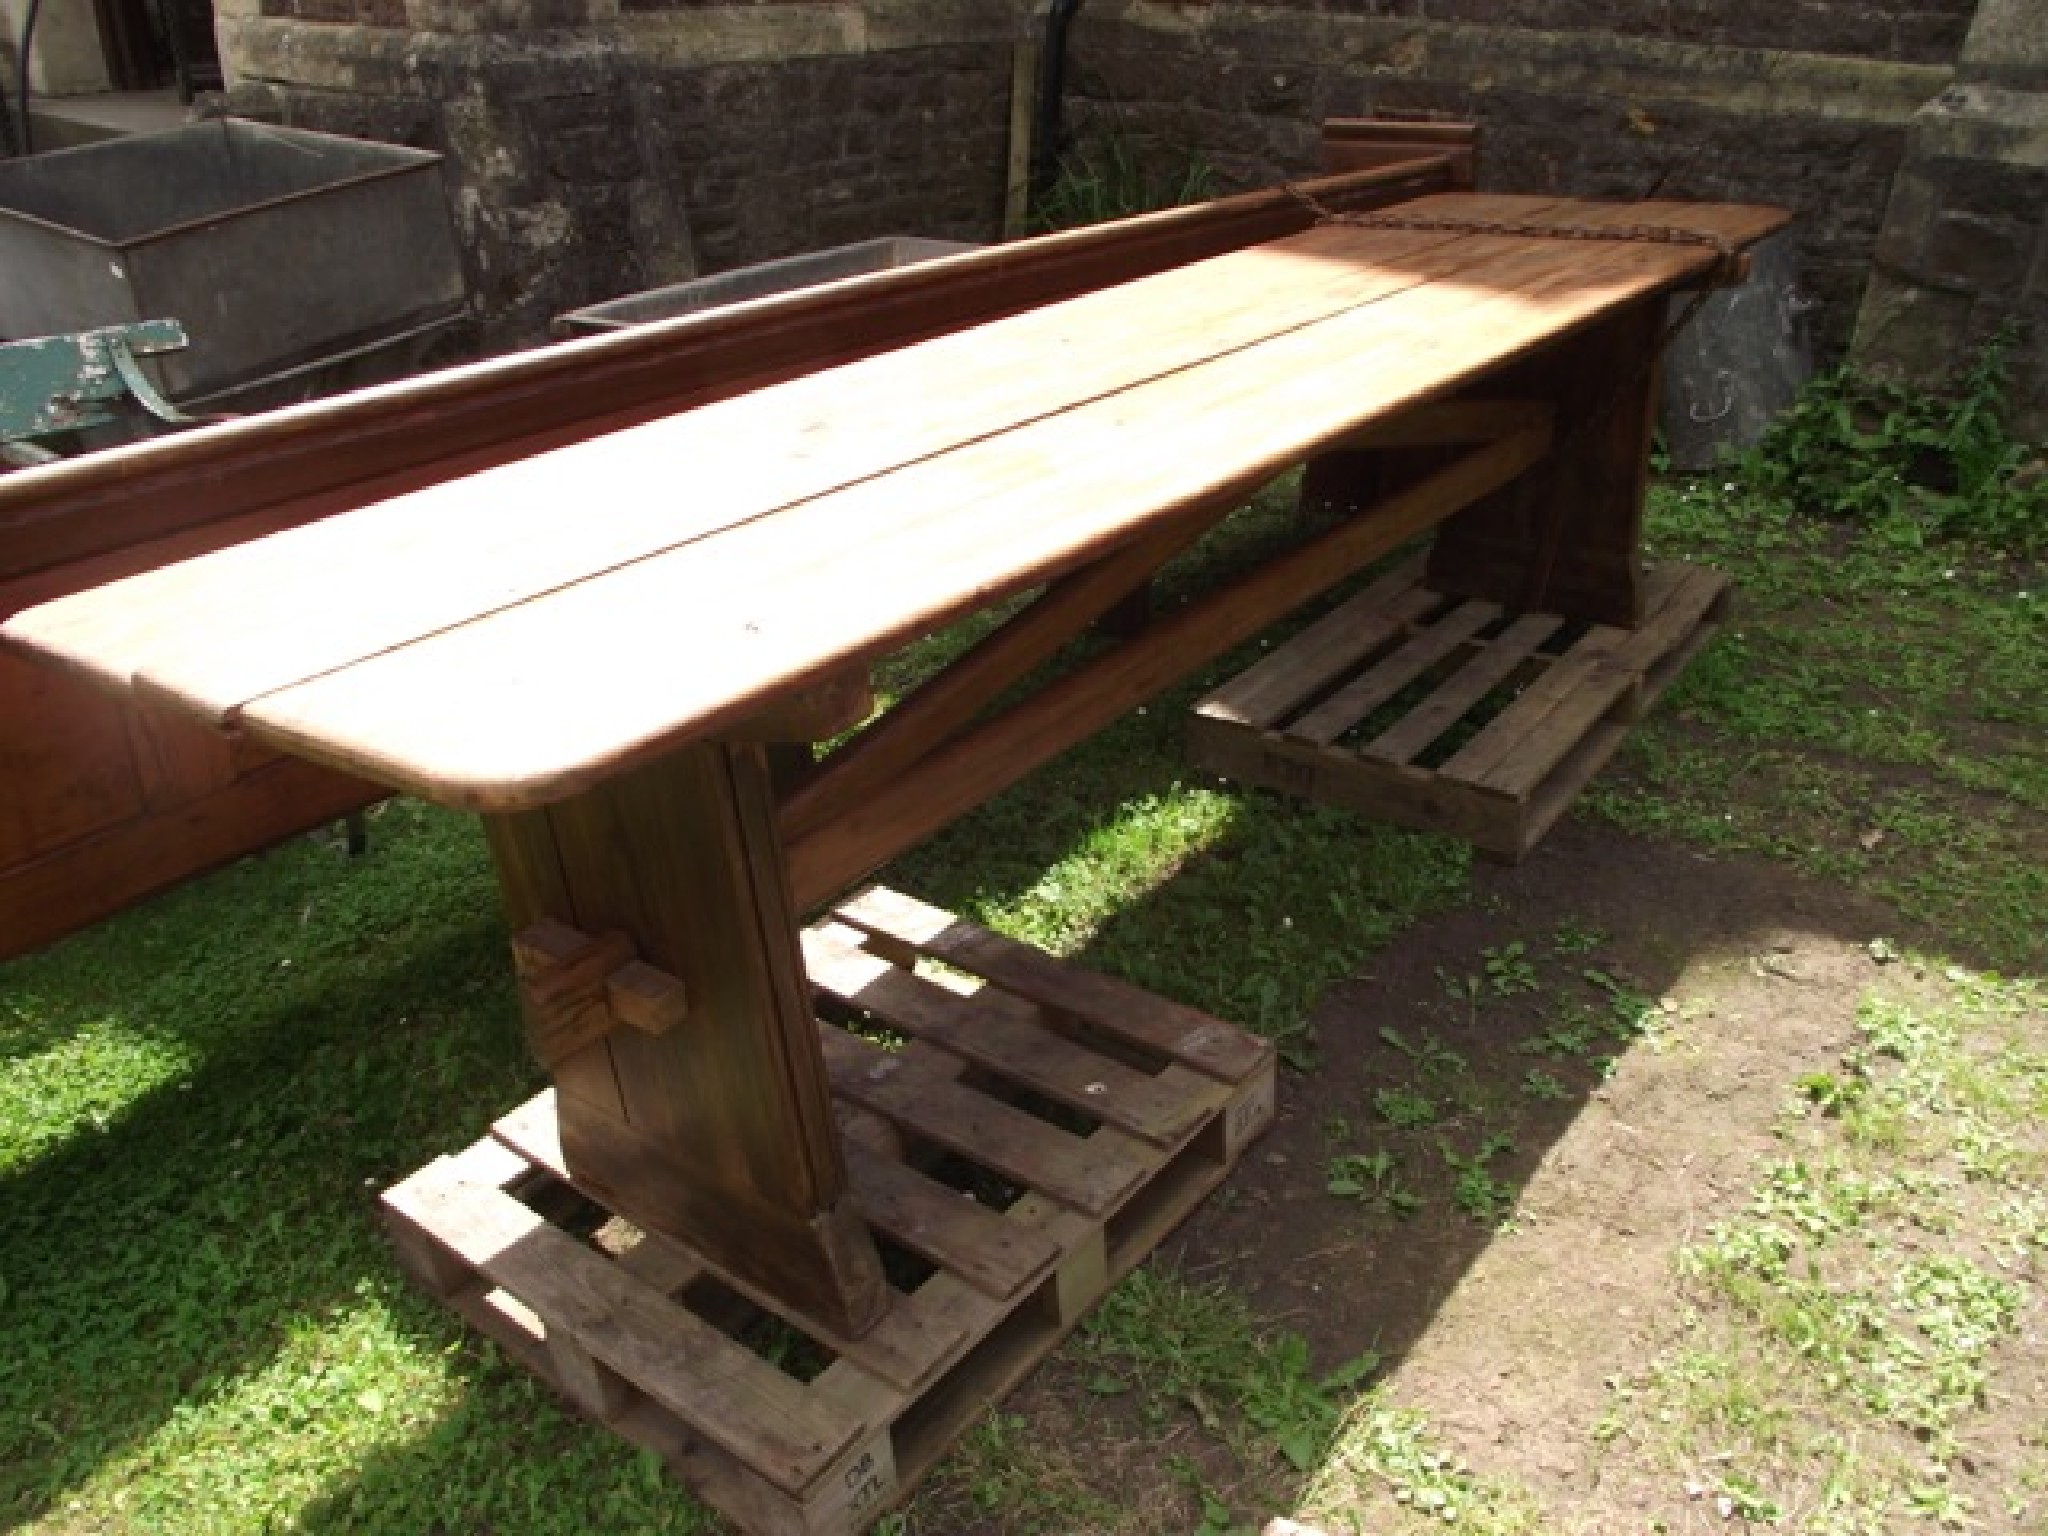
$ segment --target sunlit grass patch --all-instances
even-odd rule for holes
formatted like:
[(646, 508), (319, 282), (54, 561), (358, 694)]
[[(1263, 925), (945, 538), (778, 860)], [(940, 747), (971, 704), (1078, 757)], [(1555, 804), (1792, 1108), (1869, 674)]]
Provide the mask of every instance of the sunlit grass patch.
[(1597, 1434), (1605, 1443), (1626, 1439), (1707, 1487), (1723, 1487), (1729, 1467), (1792, 1528), (1820, 1531), (1870, 1529), (1907, 1516), (1955, 1526), (1971, 1519), (1982, 1491), (1965, 1488), (1970, 1446), (1999, 1404), (1998, 1375), (2020, 1340), (2021, 1318), (2039, 1305), (2045, 1209), (2036, 1182), (2048, 1136), (2036, 1111), (2047, 1013), (2040, 987), (1903, 956), (1896, 978), (1861, 1001), (1857, 1037), (1834, 1068), (1799, 1080), (1780, 1128), (1789, 1152), (1760, 1168), (1744, 1207), (1688, 1244), (1677, 1259), (1690, 1304), (1681, 1338), (1640, 1373), (1618, 1382)]
[(1540, 1508), (1522, 1490), (1480, 1472), (1435, 1434), (1427, 1416), (1371, 1392), (1358, 1397), (1345, 1413), (1320, 1466), (1298, 1499), (1301, 1510), (1337, 1532), (1364, 1533), (1458, 1530), (1489, 1536), (1511, 1536), (1547, 1529)]
[(1820, 877), (1875, 889), (1973, 955), (2016, 969), (2048, 964), (2048, 833), (2039, 815), (2048, 781), (2048, 694), (2038, 684), (2048, 667), (2048, 582), (2037, 568), (2016, 566), (1974, 546), (1904, 544), (1872, 529), (1836, 528), (1791, 513), (1738, 478), (1666, 485), (1651, 497), (1650, 532), (1659, 552), (1711, 561), (1736, 579), (1738, 613), (1623, 749), (1614, 771), (1590, 788), (1585, 804), (1624, 826), (1722, 851), (1771, 855)]

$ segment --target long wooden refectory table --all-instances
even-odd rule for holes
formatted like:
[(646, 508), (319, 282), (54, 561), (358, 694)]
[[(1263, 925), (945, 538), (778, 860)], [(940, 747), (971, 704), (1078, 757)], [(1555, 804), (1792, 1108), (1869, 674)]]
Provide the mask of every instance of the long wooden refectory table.
[[(1637, 545), (1656, 353), (1672, 291), (1726, 278), (1734, 253), (1783, 222), (1774, 209), (1448, 195), (1266, 241), (468, 474), (16, 613), (3, 640), (141, 701), (483, 817), (511, 919), (534, 1045), (554, 1076), (557, 1156), (576, 1187), (828, 1338), (854, 1342), (886, 1330), (895, 1297), (855, 1192), (834, 1091), (870, 1068), (815, 1019), (814, 974), (848, 957), (800, 929), (801, 916), (1045, 759), (1421, 532), (1440, 527), (1428, 578), (1440, 590), (1626, 626), (1641, 603)], [(1192, 608), (1160, 616), (1017, 704), (988, 708), (1270, 477), (1307, 460), (1359, 509)], [(866, 715), (868, 663), (953, 621), (1033, 590), (1036, 598), (919, 691), (795, 777), (771, 771), (772, 743), (831, 737)], [(1164, 1059), (1241, 1075), (1251, 1044), (1193, 1013), (1131, 999)], [(1062, 984), (1013, 948), (981, 969), (1046, 1003)], [(1062, 1172), (1084, 1208), (1121, 1174), (1111, 1143)], [(602, 1371), (646, 1374), (623, 1345)], [(967, 942), (940, 956), (977, 968)]]

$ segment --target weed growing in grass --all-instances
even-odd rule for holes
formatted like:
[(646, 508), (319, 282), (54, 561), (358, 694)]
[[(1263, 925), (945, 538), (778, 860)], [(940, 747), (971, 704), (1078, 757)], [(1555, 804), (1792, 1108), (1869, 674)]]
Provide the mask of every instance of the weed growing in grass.
[(1915, 548), (1931, 539), (1969, 537), (2025, 555), (2048, 549), (2048, 479), (2033, 448), (2010, 437), (2005, 424), (2010, 352), (2017, 337), (2009, 331), (1996, 338), (1946, 392), (1893, 385), (1842, 370), (1822, 376), (1788, 409), (1740, 468), (1750, 483), (1803, 513), (1864, 524), (1892, 542)]
[(1193, 1463), (1185, 1457), (1174, 1457), (1171, 1464), (1176, 1476), (1188, 1485), (1197, 1498), (1201, 1522), (1195, 1529), (1194, 1536), (1253, 1536), (1255, 1526), (1237, 1520), (1228, 1502), (1206, 1483)]
[(1414, 1129), (1435, 1125), (1440, 1115), (1438, 1104), (1428, 1096), (1408, 1088), (1386, 1087), (1375, 1091), (1373, 1099), (1375, 1112), (1388, 1124), (1401, 1129)]
[(1330, 1158), (1326, 1171), (1326, 1191), (1333, 1196), (1362, 1202), (1401, 1217), (1413, 1215), (1421, 1206), (1420, 1197), (1402, 1181), (1398, 1157), (1384, 1148), (1369, 1153), (1340, 1155)]
[[(1032, 1432), (1024, 1419), (994, 1407), (973, 1426), (957, 1445), (936, 1498), (944, 1505), (960, 1498), (973, 1516), (1001, 1516), (1007, 1526), (1025, 1536), (1061, 1536), (1070, 1531), (1112, 1527), (1119, 1514), (1118, 1504), (1087, 1484), (1087, 1469), (1070, 1464)], [(904, 1520), (902, 1530), (921, 1529), (924, 1523)]]
[(1794, 1082), (1794, 1091), (1802, 1099), (1828, 1116), (1838, 1118), (1862, 1101), (1865, 1080), (1859, 1076), (1837, 1076), (1834, 1072), (1820, 1071), (1803, 1075)]
[(1606, 1002), (1605, 1032), (1615, 1041), (1625, 1045), (1642, 1039), (1653, 1046), (1660, 1045), (1668, 1017), (1679, 1012), (1675, 1001), (1653, 999), (1602, 970), (1588, 969), (1582, 972), (1583, 979), (1604, 995)]
[(1034, 212), (1036, 222), (1045, 230), (1077, 227), (1215, 197), (1215, 171), (1200, 155), (1142, 143), (1127, 131), (1115, 130), (1088, 137), (1062, 156), (1054, 183)]
[(1474, 1532), (1484, 1536), (1515, 1536), (1539, 1528), (1533, 1504), (1519, 1491), (1483, 1477), (1438, 1442), (1425, 1415), (1387, 1402), (1379, 1392), (1362, 1395), (1345, 1416), (1331, 1447), (1301, 1500), (1308, 1515), (1328, 1521), (1332, 1529), (1364, 1530), (1355, 1511), (1372, 1495), (1387, 1493), (1397, 1509), (1421, 1526)]
[(1559, 921), (1553, 931), (1550, 942), (1553, 953), (1560, 958), (1569, 959), (1590, 955), (1607, 941), (1608, 937), (1601, 929), (1570, 918)]
[(1470, 1024), (1477, 1021), (1480, 1005), (1486, 995), (1486, 981), (1481, 975), (1473, 973), (1453, 973), (1438, 966), (1436, 976), (1446, 998), (1459, 1007), (1465, 1023)]
[(1426, 1084), (1453, 1081), (1464, 1077), (1470, 1069), (1466, 1058), (1432, 1032), (1425, 1031), (1419, 1041), (1412, 1041), (1393, 1027), (1382, 1027), (1379, 1031), (1380, 1038), (1409, 1059), (1419, 1081)]
[(1568, 999), (1559, 1004), (1553, 1021), (1542, 1030), (1524, 1039), (1517, 1048), (1523, 1052), (1561, 1060), (1584, 1058), (1588, 1055), (1599, 1036), (1598, 1019), (1583, 1005)]
[[(1191, 1285), (1157, 1263), (1138, 1271), (1112, 1293), (1082, 1327), (1076, 1352), (1088, 1368), (1110, 1371), (1134, 1384), (1141, 1409), (1157, 1418), (1175, 1408), (1190, 1409), (1225, 1440), (1248, 1466), (1260, 1466), (1269, 1446), (1288, 1467), (1304, 1472), (1318, 1463), (1351, 1395), (1378, 1367), (1378, 1356), (1367, 1353), (1324, 1375), (1314, 1372), (1306, 1343), (1298, 1335), (1261, 1330), (1242, 1299), (1222, 1288)], [(1217, 1413), (1219, 1403), (1235, 1404), (1244, 1422)]]
[(1495, 997), (1504, 999), (1536, 990), (1538, 985), (1536, 967), (1529, 961), (1526, 943), (1516, 940), (1497, 947), (1483, 949), (1484, 968), (1488, 986)]
[(1499, 1227), (1511, 1213), (1518, 1192), (1516, 1186), (1496, 1176), (1489, 1165), (1515, 1149), (1511, 1136), (1496, 1133), (1485, 1138), (1470, 1156), (1461, 1154), (1447, 1143), (1438, 1143), (1442, 1159), (1455, 1175), (1452, 1197), (1455, 1207), (1484, 1226)]

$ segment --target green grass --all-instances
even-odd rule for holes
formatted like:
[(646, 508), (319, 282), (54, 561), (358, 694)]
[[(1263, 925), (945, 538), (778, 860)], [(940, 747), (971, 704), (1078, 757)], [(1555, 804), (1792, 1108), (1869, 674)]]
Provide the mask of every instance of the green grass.
[[(523, 1049), (488, 862), (468, 821), (403, 802), (376, 817), (369, 857), (351, 862), (332, 838), (299, 839), (0, 971), (0, 1521), (26, 1531), (698, 1532), (712, 1523), (649, 1459), (579, 1420), (401, 1281), (375, 1225), (376, 1189), (470, 1138), (539, 1083)], [(1825, 1531), (1962, 1520), (1959, 1457), (2038, 1286), (2048, 1062), (2038, 991), (1995, 977), (2048, 970), (2048, 571), (1951, 535), (2031, 526), (2022, 491), (1984, 515), (1919, 498), (1846, 523), (1818, 519), (1765, 464), (1656, 490), (1649, 527), (1656, 553), (1712, 561), (1737, 577), (1742, 611), (1586, 798), (1612, 824), (1705, 852), (1769, 858), (1889, 902), (1916, 939), (1879, 957), (1926, 986), (1874, 995), (1842, 1060), (1785, 1082), (1784, 1154), (1685, 1259), (1686, 1339), (1618, 1382), (1596, 1437), (1604, 1454), (1677, 1467), (1734, 1518)], [(1255, 644), (1072, 751), (898, 863), (891, 884), (1268, 1034), (1297, 1069), (1358, 1073), (1316, 1051), (1314, 1005), (1423, 918), (1470, 902), (1471, 858), (1460, 845), (1204, 780), (1184, 766), (1180, 724), (1196, 691), (1259, 652)], [(1362, 1362), (1322, 1361), (1228, 1281), (1151, 1265), (1123, 1286), (1045, 1375), (1074, 1424), (1057, 1437), (1005, 1408), (973, 1431), (897, 1530), (1225, 1531), (1289, 1504), (1382, 1529), (1549, 1529), (1527, 1492), (1471, 1463)], [(1491, 1234), (1515, 1219), (1517, 1130), (1583, 1099), (1632, 1051), (1664, 1049), (1690, 1020), (1597, 965), (1603, 933), (1550, 910), (1439, 972), (1432, 1026), (1382, 1031), (1384, 1070), (1328, 1125), (1306, 1195), (1393, 1230)], [(1175, 566), (1160, 601), (1177, 604), (1296, 530), (1282, 488)], [(894, 693), (972, 640), (972, 627), (920, 647), (881, 680)], [(2036, 1511), (2048, 1476), (2045, 1446), (2006, 1496)], [(1497, 1028), (1505, 1067), (1487, 1079), (1460, 1043)]]
[(1988, 558), (1966, 546), (1901, 543), (1881, 529), (1845, 529), (1802, 518), (1736, 480), (1662, 486), (1652, 497), (1649, 534), (1658, 555), (1703, 560), (1735, 576), (1740, 594), (1737, 618), (1682, 679), (1585, 802), (1623, 826), (1720, 850), (1780, 858), (1818, 876), (1880, 893), (1962, 953), (2010, 970), (2048, 966), (2048, 848), (2041, 813), (2048, 808), (2048, 689), (2048, 571)]
[[(1957, 1488), (1992, 1400), (1994, 1364), (2040, 1296), (2035, 1260), (2048, 1236), (2039, 1185), (2048, 1155), (2039, 1117), (2048, 1066), (2041, 1056), (2041, 988), (1951, 969), (1930, 985), (1873, 990), (1861, 1004), (1858, 1039), (1832, 1073), (1800, 1083), (1781, 1130), (1789, 1152), (1763, 1167), (1742, 1211), (1713, 1227), (1680, 1255), (1687, 1299), (1686, 1342), (1621, 1382), (1601, 1431), (1605, 1442), (1625, 1439), (1725, 1491), (1739, 1477), (1743, 1495), (1812, 1531), (1854, 1531), (1909, 1518), (1959, 1528), (1975, 1522), (1977, 1495)], [(2009, 1489), (2005, 1516), (2019, 1519), (2030, 1505), (2025, 1489)]]
[[(377, 817), (370, 857), (352, 864), (333, 840), (299, 840), (0, 972), (0, 1513), (12, 1525), (51, 1530), (426, 1530), (437, 1520), (540, 1532), (588, 1530), (629, 1514), (633, 1529), (688, 1532), (702, 1523), (619, 1444), (576, 1423), (401, 1282), (372, 1221), (376, 1189), (463, 1141), (536, 1084), (521, 1047), (492, 884), (475, 828), (466, 820), (401, 802)], [(547, 1466), (546, 1482), (512, 1469)]]

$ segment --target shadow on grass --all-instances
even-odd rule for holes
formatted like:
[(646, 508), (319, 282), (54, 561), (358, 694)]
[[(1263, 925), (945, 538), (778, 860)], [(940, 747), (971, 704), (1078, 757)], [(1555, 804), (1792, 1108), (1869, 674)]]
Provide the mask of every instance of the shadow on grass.
[[(1104, 1318), (1069, 1364), (1049, 1373), (1015, 1434), (1070, 1447), (1059, 1471), (1134, 1509), (1161, 1499), (1190, 1527), (1202, 1517), (1192, 1478), (1241, 1518), (1294, 1510), (1360, 1387), (1407, 1362), (1441, 1324), (1492, 1338), (1502, 1372), (1469, 1385), (1507, 1396), (1506, 1367), (1526, 1368), (1519, 1317), (1481, 1326), (1456, 1301), (1542, 1169), (1560, 1231), (1590, 1231), (1593, 1247), (1566, 1250), (1540, 1216), (1513, 1256), (1542, 1345), (1616, 1329), (1598, 1285), (1611, 1264), (1665, 1270), (1693, 1220), (1698, 1178), (1740, 1189), (1754, 1161), (1772, 1156), (1769, 1122), (1802, 1075), (1831, 1068), (1855, 1036), (1855, 1002), (1881, 975), (1871, 941), (1991, 971), (1997, 959), (1856, 893), (1758, 858), (1712, 857), (1575, 816), (1523, 867), (1483, 865), (1415, 891), (1416, 872), (1448, 857), (1444, 845), (1273, 803), (1260, 811), (1333, 844), (1320, 864), (1283, 834), (1269, 847), (1225, 844), (1118, 911), (1074, 958), (1215, 1012), (1219, 985), (1199, 966), (1180, 974), (1151, 960), (1191, 927), (1215, 943), (1214, 964), (1316, 993), (1313, 1066), (1281, 1073), (1278, 1123), (1159, 1253), (1168, 1285)], [(978, 1515), (969, 1485), (995, 1473), (975, 1462), (951, 1485), (942, 1472), (912, 1528), (968, 1532), (1050, 1532), (1061, 1525)], [(1341, 979), (1328, 976), (1326, 934), (1289, 948), (1317, 887), (1331, 875), (1363, 937)], [(1186, 1318), (1212, 1312), (1187, 1293), (1217, 1286), (1242, 1303), (1255, 1342), (1189, 1338)], [(1655, 1164), (1693, 1169), (1669, 1187), (1644, 1165), (1588, 1152), (1617, 1122)], [(1152, 1447), (1170, 1439), (1184, 1454), (1177, 1475), (1087, 1447)], [(1259, 865), (1272, 857), (1298, 874), (1285, 908), (1272, 907)], [(1487, 1426), (1562, 1410), (1563, 1384), (1553, 1398), (1503, 1407)], [(1363, 1384), (1320, 1385), (1362, 1355), (1380, 1363)], [(1301, 1367), (1276, 1365), (1289, 1332), (1310, 1345)], [(1306, 1463), (1298, 1472), (1273, 1451), (1290, 1439)], [(1249, 1434), (1260, 1446), (1248, 1456), (1231, 1448)], [(1169, 1529), (1134, 1518), (1118, 1530)], [(1440, 1344), (1424, 1369), (1446, 1371)], [(1692, 1011), (1718, 995), (1719, 1015)]]
[[(1374, 1243), (1359, 1248), (1360, 1209), (1326, 1193), (1327, 1161), (1355, 1147), (1330, 1121), (1369, 1122), (1376, 1087), (1420, 1082), (1432, 1050), (1457, 1057), (1464, 1104), (1440, 1138), (1496, 1185), (1517, 1187), (1577, 1121), (1605, 1079), (1595, 1057), (1640, 1048), (1616, 1030), (1621, 1000), (1583, 979), (1601, 967), (1629, 994), (1654, 1002), (1698, 957), (1756, 945), (1788, 927), (1863, 943), (1877, 914), (1839, 891), (1733, 861), (1702, 877), (1682, 849), (1662, 851), (1575, 820), (1525, 869), (1476, 871), (1462, 846), (1261, 794), (1218, 793), (1187, 768), (1178, 741), (1194, 683), (1120, 722), (883, 872), (885, 882), (1276, 1038), (1306, 1070), (1282, 1075), (1281, 1124), (1169, 1251), (1218, 1266), (1275, 1328), (1301, 1328), (1303, 1299), (1280, 1284), (1338, 1241), (1367, 1286), (1312, 1329), (1320, 1368), (1370, 1347), (1391, 1360), (1407, 1355), (1493, 1240), (1494, 1226), (1460, 1210), (1461, 1169), (1439, 1153), (1437, 1126), (1414, 1127), (1408, 1176), (1430, 1219), (1376, 1221)], [(412, 808), (377, 873), (309, 869), (310, 854), (289, 850), (146, 909), (75, 951), (0, 973), (0, 987), (70, 999), (9, 1034), (16, 1059), (53, 1047), (94, 1012), (121, 1013), (124, 1029), (173, 1044), (189, 1064), (93, 1131), (81, 1123), (1, 1180), (0, 1512), (25, 1520), (201, 1399), (260, 1369), (291, 1335), (395, 1277), (374, 1225), (373, 1188), (467, 1139), (534, 1086), (521, 1045), (489, 876), (471, 830)], [(406, 1440), (338, 1458), (296, 1520), (305, 1530), (694, 1530), (703, 1517), (645, 1459), (566, 1415), (517, 1370), (458, 1354), (455, 1406)], [(1556, 1023), (1519, 1002), (1449, 1018), (1447, 985), (1485, 974), (1486, 949), (1553, 939), (1565, 921), (1606, 930), (1615, 948), (1533, 956), (1553, 997), (1573, 989), (1605, 1045), (1529, 1051), (1527, 1040)], [(432, 1351), (463, 1336), (451, 1318), (412, 1301), (401, 1323)], [(1487, 1155), (1460, 1131), (1492, 1112), (1513, 1145)], [(207, 945), (248, 952), (227, 976), (193, 973)], [(1953, 954), (1956, 946), (1894, 926), (1893, 938)], [(1532, 1069), (1551, 1080), (1543, 1096), (1524, 1093)]]
[(477, 1532), (517, 1532), (521, 1536), (577, 1536), (597, 1532), (633, 1532), (637, 1536), (690, 1536), (724, 1528), (710, 1511), (682, 1490), (658, 1460), (574, 1415), (534, 1378), (501, 1360), (488, 1344), (465, 1349), (451, 1376), (458, 1396), (451, 1410), (406, 1442), (376, 1448), (341, 1472), (293, 1518), (289, 1529), (312, 1536), (362, 1536), (365, 1532), (412, 1536), (465, 1536)]
[[(497, 923), (472, 904), (435, 925), (389, 912), (422, 873), (405, 837), (388, 858), (346, 868), (301, 846), (239, 868), (0, 974), (0, 986), (35, 994), (51, 1007), (37, 1027), (45, 1046), (63, 1046), (63, 1019), (116, 1017), (120, 1030), (172, 1050), (168, 1073), (131, 1094), (100, 1084), (102, 1104), (81, 1103), (69, 1130), (34, 1145), (0, 1181), (0, 1324), (0, 1513), (30, 1521), (63, 1493), (200, 1401), (261, 1370), (290, 1335), (349, 1305), (367, 1280), (382, 1285), (391, 1262), (373, 1227), (374, 1188), (444, 1149), (527, 1087)], [(315, 943), (304, 933), (309, 913), (324, 905), (338, 926)], [(208, 934), (211, 911), (231, 930)], [(66, 1009), (52, 1001), (67, 982)]]

